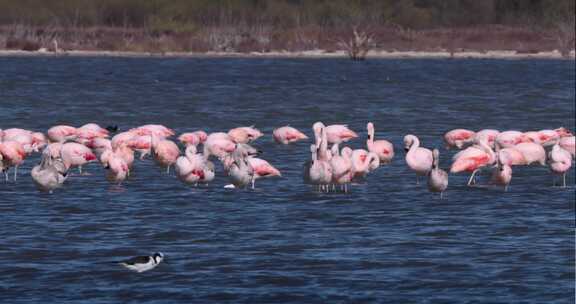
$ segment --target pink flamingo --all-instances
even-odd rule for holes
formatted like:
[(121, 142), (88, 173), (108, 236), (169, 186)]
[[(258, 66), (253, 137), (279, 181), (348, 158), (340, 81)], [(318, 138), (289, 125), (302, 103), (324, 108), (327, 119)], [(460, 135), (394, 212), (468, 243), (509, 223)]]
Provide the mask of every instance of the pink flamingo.
[(477, 132), (474, 138), (474, 142), (478, 142), (479, 138), (484, 137), (486, 137), (488, 141), (488, 145), (492, 148), (495, 148), (495, 142), (497, 137), (500, 133), (500, 131), (492, 129), (484, 129)]
[(228, 131), (228, 134), (234, 142), (238, 143), (242, 143), (245, 144), (255, 140), (264, 135), (263, 134), (263, 133), (257, 129), (252, 126), (250, 127), (240, 127), (232, 129)]
[(196, 131), (194, 132), (190, 132), (181, 134), (178, 138), (179, 141), (186, 146), (193, 145), (197, 146), (198, 145), (205, 142), (207, 138), (207, 134), (203, 131)]
[(482, 137), (478, 140), (478, 144), (468, 148), (454, 155), (450, 173), (456, 173), (466, 171), (472, 173), (468, 182), (469, 187), (473, 183), (475, 174), (483, 167), (493, 164), (496, 160), (495, 154), (488, 144), (488, 141), (486, 137)]
[(305, 134), (298, 130), (292, 127), (288, 126), (285, 126), (278, 128), (273, 131), (273, 137), (277, 143), (280, 143), (286, 145), (301, 140), (308, 139), (308, 138)]
[(75, 127), (64, 125), (58, 125), (53, 127), (52, 127), (47, 131), (48, 139), (52, 142), (64, 142), (68, 140), (72, 140), (76, 139), (77, 135), (77, 130)]
[(575, 144), (575, 137), (573, 136), (569, 136), (571, 137), (562, 137), (559, 142), (560, 147), (567, 151), (571, 154), (574, 159), (575, 156), (575, 149), (576, 151)]
[(519, 151), (523, 155), (527, 165), (537, 162), (544, 166), (546, 165), (546, 152), (544, 148), (540, 145), (535, 143), (530, 143), (522, 142), (512, 147)]
[(68, 170), (74, 166), (78, 166), (80, 175), (82, 172), (82, 166), (90, 162), (97, 160), (96, 156), (91, 149), (81, 144), (73, 142), (69, 142), (62, 144), (60, 151), (60, 157), (65, 166), (66, 170)]
[(523, 133), (518, 131), (506, 131), (499, 133), (497, 137), (496, 138), (496, 144), (498, 144), (501, 148), (505, 148), (512, 147), (517, 144), (522, 142), (526, 139), (525, 138)]
[(498, 157), (497, 159), (504, 165), (510, 166), (527, 165), (526, 159), (523, 153), (514, 147), (505, 148), (501, 149), (497, 144), (496, 147), (496, 153)]
[(164, 138), (173, 136), (175, 134), (174, 130), (173, 130), (162, 125), (154, 124), (147, 124), (149, 125), (144, 125), (130, 130), (128, 130), (136, 135), (145, 136), (143, 135), (148, 135), (152, 136), (153, 135), (160, 138)]
[(185, 155), (178, 158), (175, 165), (176, 174), (181, 181), (188, 184), (194, 184), (196, 185), (200, 182), (208, 183), (214, 179), (214, 168), (210, 162), (206, 161), (202, 155), (197, 154), (197, 150), (195, 145), (189, 145), (185, 151)]
[(341, 155), (339, 149), (339, 144), (335, 143), (332, 147), (331, 151), (332, 153), (332, 157), (330, 160), (330, 164), (332, 168), (332, 182), (335, 184), (339, 184), (343, 189), (346, 194), (347, 190), (347, 184), (351, 182), (352, 174), (352, 162), (348, 155)]
[(206, 160), (211, 155), (213, 155), (222, 160), (228, 154), (233, 152), (236, 148), (236, 144), (228, 134), (221, 132), (217, 132), (209, 134), (204, 144), (204, 149), (203, 153)]
[(152, 145), (152, 137), (149, 135), (143, 135), (141, 136), (137, 135), (133, 137), (133, 138), (126, 142), (126, 145), (135, 151), (139, 151), (140, 157), (139, 155), (140, 160), (144, 160), (147, 155), (151, 153)]
[(404, 137), (405, 150), (407, 151), (405, 158), (407, 165), (416, 173), (417, 177), (417, 185), (419, 181), (418, 177), (427, 175), (432, 168), (433, 164), (433, 155), (431, 150), (424, 148), (420, 147), (420, 141), (415, 135), (409, 134)]
[(0, 166), (5, 173), (6, 182), (8, 179), (8, 172), (9, 168), (13, 166), (15, 167), (14, 174), (14, 181), (16, 181), (17, 177), (18, 166), (22, 164), (26, 156), (26, 153), (23, 147), (19, 142), (13, 141), (6, 141), (1, 143), (0, 144), (0, 152), (2, 165)]
[(369, 152), (363, 149), (356, 149), (350, 152), (346, 152), (348, 147), (342, 148), (342, 154), (348, 155), (351, 160), (352, 164), (352, 179), (361, 178), (365, 177), (369, 172), (374, 170), (379, 167), (380, 162), (380, 158), (377, 154), (373, 152)]
[(385, 163), (390, 163), (394, 156), (394, 149), (392, 143), (386, 140), (374, 140), (374, 126), (372, 122), (368, 122), (367, 126), (368, 136), (367, 143), (367, 147), (368, 151), (375, 153), (379, 158), (380, 162)]
[(122, 182), (126, 180), (129, 175), (129, 166), (121, 156), (115, 153), (111, 153), (107, 158), (105, 167), (107, 171), (106, 177), (108, 181), (115, 183), (121, 184)]
[(561, 148), (559, 144), (555, 144), (552, 149), (553, 150), (549, 153), (550, 165), (550, 169), (553, 173), (558, 175), (562, 175), (563, 181), (563, 187), (566, 187), (566, 173), (570, 170), (572, 163), (572, 157), (569, 152)]
[(345, 125), (336, 124), (334, 125), (330, 125), (325, 127), (326, 134), (328, 143), (336, 144), (337, 143), (339, 144), (350, 140), (358, 137), (357, 133), (351, 130)]
[(112, 150), (112, 145), (110, 140), (106, 138), (96, 137), (84, 144), (94, 152), (98, 159), (100, 159), (100, 156), (107, 150)]
[(253, 170), (252, 189), (256, 188), (255, 187), (255, 180), (260, 178), (277, 176), (281, 177), (281, 172), (265, 160), (259, 158), (253, 157), (247, 157), (247, 161), (249, 165)]
[(448, 173), (439, 167), (439, 152), (437, 148), (432, 151), (433, 157), (433, 164), (432, 168), (428, 174), (428, 187), (429, 191), (434, 192), (440, 192), (440, 200), (443, 196), (443, 192), (447, 189), (448, 183)]
[(444, 135), (444, 139), (448, 149), (453, 148), (462, 149), (466, 145), (474, 142), (474, 140), (476, 133), (473, 131), (465, 129), (455, 129), (448, 132)]
[(0, 141), (16, 141), (21, 143), (27, 154), (31, 154), (33, 152), (37, 152), (46, 145), (46, 139), (43, 133), (26, 130), (17, 128), (12, 128), (4, 130)]
[(507, 164), (507, 154), (502, 154), (502, 150), (497, 152), (496, 160), (498, 165), (493, 169), (492, 174), (491, 180), (493, 184), (504, 186), (504, 191), (506, 192), (509, 184), (510, 184), (512, 177), (512, 170), (511, 166)]
[(165, 139), (158, 139), (158, 137), (152, 134), (152, 152), (154, 156), (155, 161), (162, 167), (166, 167), (167, 171), (167, 174), (169, 174), (169, 169), (176, 161), (179, 156), (180, 151), (177, 145), (172, 141)]

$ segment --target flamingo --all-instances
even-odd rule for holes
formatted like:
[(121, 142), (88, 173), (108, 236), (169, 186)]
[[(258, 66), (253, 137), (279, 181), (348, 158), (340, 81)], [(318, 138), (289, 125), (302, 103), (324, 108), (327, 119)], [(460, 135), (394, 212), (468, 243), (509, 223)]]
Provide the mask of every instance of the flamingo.
[(100, 159), (100, 156), (107, 150), (112, 150), (112, 145), (110, 140), (106, 138), (96, 137), (98, 138), (94, 138), (86, 143), (85, 145), (93, 151), (98, 159)]
[(300, 140), (308, 139), (308, 138), (305, 134), (298, 130), (292, 127), (288, 126), (284, 126), (279, 128), (278, 128), (273, 131), (273, 137), (277, 143), (280, 143), (285, 145), (296, 142)]
[(121, 184), (129, 175), (129, 166), (123, 158), (119, 154), (115, 153), (111, 153), (106, 159), (106, 163), (105, 168), (107, 171), (106, 177), (108, 181), (115, 183)]
[(147, 124), (149, 125), (145, 125), (129, 130), (129, 131), (136, 135), (141, 135), (139, 136), (147, 135), (153, 136), (151, 135), (153, 135), (159, 138), (166, 138), (175, 135), (175, 131), (162, 125), (154, 124)]
[(157, 164), (162, 167), (166, 167), (166, 173), (169, 174), (170, 168), (176, 161), (179, 156), (180, 152), (179, 148), (173, 141), (165, 139), (160, 139), (154, 134), (152, 134), (151, 137), (152, 153)]
[(497, 144), (496, 149), (496, 154), (498, 154), (500, 158), (499, 157), (500, 162), (504, 165), (510, 166), (527, 165), (527, 162), (525, 157), (523, 153), (519, 150), (514, 147), (505, 148), (501, 150)]
[(97, 138), (105, 138), (109, 137), (109, 131), (105, 129), (94, 123), (88, 123), (76, 129), (76, 137), (75, 141), (82, 144), (86, 145), (90, 140)]
[(350, 152), (346, 152), (348, 147), (342, 148), (342, 154), (346, 154), (350, 157), (352, 164), (352, 179), (361, 178), (365, 177), (369, 172), (374, 170), (379, 167), (380, 162), (380, 158), (377, 154), (373, 152), (369, 152), (363, 149), (356, 149)]
[(281, 172), (265, 160), (259, 158), (253, 157), (247, 157), (247, 161), (253, 172), (252, 189), (256, 188), (255, 187), (255, 180), (260, 178), (277, 176), (281, 177)]
[(540, 145), (535, 143), (527, 142), (522, 142), (512, 147), (519, 151), (523, 155), (527, 165), (537, 162), (544, 166), (546, 165), (546, 152), (544, 148)]
[[(196, 146), (204, 142), (207, 138), (207, 136), (205, 132), (201, 131), (197, 131), (195, 132), (189, 132), (181, 134), (178, 138), (179, 141), (186, 146), (192, 145)], [(203, 132), (201, 133), (198, 132)]]
[(232, 162), (229, 168), (229, 175), (232, 182), (232, 186), (225, 186), (231, 188), (244, 188), (248, 185), (252, 183), (254, 176), (254, 172), (252, 168), (249, 164), (247, 160), (249, 154), (247, 150), (242, 145), (238, 145), (236, 149), (232, 153)]
[(52, 127), (47, 131), (48, 139), (52, 142), (64, 142), (68, 140), (72, 140), (76, 139), (77, 135), (78, 132), (76, 128), (71, 126), (65, 125), (58, 125)]
[(332, 157), (330, 160), (330, 164), (332, 168), (332, 182), (335, 184), (339, 184), (344, 190), (344, 192), (347, 192), (347, 184), (351, 182), (352, 174), (352, 162), (349, 155), (341, 155), (339, 149), (339, 144), (335, 143), (332, 147), (331, 151), (332, 153)]
[(439, 167), (439, 152), (437, 148), (432, 151), (433, 159), (433, 165), (431, 169), (428, 174), (428, 187), (429, 191), (434, 192), (440, 192), (440, 200), (443, 196), (443, 192), (447, 189), (448, 183), (448, 176), (447, 172), (440, 168)]
[(568, 137), (562, 137), (559, 142), (560, 147), (569, 152), (572, 156), (574, 158), (576, 153), (575, 152), (576, 148), (575, 147), (575, 136), (572, 136)]
[(506, 131), (499, 133), (495, 141), (501, 148), (506, 148), (511, 147), (515, 145), (524, 141), (525, 141), (524, 133), (523, 133), (519, 131)]
[(367, 143), (366, 141), (368, 151), (375, 153), (378, 156), (381, 163), (390, 163), (394, 156), (394, 149), (392, 143), (386, 140), (374, 140), (374, 126), (372, 122), (368, 122), (367, 126), (368, 136)]
[[(502, 153), (502, 150), (496, 152), (496, 156), (497, 166), (493, 168), (491, 180), (493, 184), (504, 186), (504, 191), (506, 192), (509, 184), (510, 184), (512, 177), (512, 169), (507, 159), (508, 155)], [(509, 147), (505, 149), (510, 149)]]
[(464, 146), (473, 142), (476, 134), (475, 132), (470, 130), (464, 129), (455, 129), (448, 132), (444, 135), (444, 139), (448, 149), (453, 148), (462, 149)]
[(323, 186), (323, 179), (324, 181), (323, 175), (324, 171), (323, 169), (323, 165), (318, 158), (318, 149), (316, 145), (312, 144), (310, 147), (311, 157), (311, 161), (305, 172), (305, 180), (307, 179), (310, 183), (317, 186), (319, 191)]
[(13, 166), (15, 167), (14, 174), (14, 181), (16, 181), (18, 168), (23, 162), (26, 156), (26, 153), (23, 147), (19, 142), (15, 141), (7, 141), (0, 143), (0, 153), (2, 156), (2, 169), (5, 174), (6, 181), (8, 181), (8, 172), (9, 168)]
[(525, 142), (532, 142), (541, 145), (545, 147), (552, 146), (558, 142), (561, 138), (573, 136), (571, 132), (565, 128), (561, 127), (553, 130), (545, 130), (526, 132), (524, 134)]
[(203, 153), (206, 160), (211, 155), (213, 155), (222, 160), (227, 154), (231, 153), (236, 150), (236, 143), (232, 139), (227, 133), (219, 132), (209, 134), (204, 144), (204, 149)]
[(74, 142), (68, 142), (61, 145), (60, 153), (60, 157), (65, 165), (66, 170), (68, 170), (73, 166), (79, 166), (79, 173), (82, 174), (82, 166), (90, 162), (97, 160), (96, 156), (91, 149), (81, 144)]
[(549, 154), (550, 169), (553, 173), (558, 175), (562, 175), (563, 181), (563, 187), (566, 187), (566, 174), (570, 169), (572, 165), (572, 157), (569, 152), (561, 148), (559, 144), (555, 144), (552, 149), (552, 150)]
[(12, 129), (7, 129), (2, 132), (1, 141), (16, 141), (22, 144), (23, 147), (27, 154), (31, 154), (33, 152), (37, 152), (46, 145), (46, 139), (43, 133), (30, 131), (28, 130), (16, 128), (10, 128)]
[(417, 184), (419, 183), (418, 176), (423, 176), (427, 175), (432, 168), (433, 164), (433, 155), (431, 150), (424, 148), (420, 147), (420, 141), (415, 135), (409, 134), (404, 137), (405, 150), (407, 151), (405, 158), (407, 165), (416, 173), (417, 177)]
[(40, 191), (45, 191), (51, 193), (56, 189), (62, 186), (67, 178), (67, 171), (62, 161), (60, 160), (52, 160), (49, 155), (43, 155), (42, 159), (40, 164), (36, 165), (31, 171), (31, 175), (34, 182)]
[(492, 148), (495, 148), (495, 142), (497, 137), (500, 133), (500, 131), (492, 129), (484, 129), (477, 132), (474, 138), (474, 142), (478, 142), (478, 139), (482, 137), (486, 137), (488, 141), (488, 145)]
[(255, 140), (264, 135), (263, 134), (263, 133), (257, 129), (252, 126), (250, 127), (240, 127), (232, 129), (228, 131), (228, 135), (232, 138), (233, 141), (237, 143), (241, 143), (245, 144)]
[(211, 162), (207, 162), (201, 154), (197, 154), (196, 146), (190, 144), (185, 151), (185, 155), (178, 158), (175, 165), (176, 174), (181, 181), (188, 184), (193, 184), (197, 185), (200, 182), (209, 182), (213, 180), (214, 176), (214, 166), (210, 166)]
[(454, 155), (453, 159), (453, 163), (450, 170), (451, 173), (456, 173), (464, 171), (471, 172), (472, 173), (468, 182), (468, 187), (473, 183), (475, 174), (484, 166), (492, 165), (495, 161), (495, 154), (489, 145), (487, 137), (484, 136), (478, 139), (478, 144), (468, 148)]

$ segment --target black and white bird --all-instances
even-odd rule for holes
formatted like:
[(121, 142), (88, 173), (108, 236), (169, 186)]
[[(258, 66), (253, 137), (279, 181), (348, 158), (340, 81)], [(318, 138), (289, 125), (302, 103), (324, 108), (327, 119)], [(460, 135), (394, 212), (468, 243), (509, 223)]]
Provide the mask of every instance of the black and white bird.
[(129, 269), (140, 273), (146, 271), (150, 270), (156, 267), (162, 262), (164, 258), (164, 253), (158, 252), (150, 256), (139, 256), (135, 257), (119, 262), (123, 266)]

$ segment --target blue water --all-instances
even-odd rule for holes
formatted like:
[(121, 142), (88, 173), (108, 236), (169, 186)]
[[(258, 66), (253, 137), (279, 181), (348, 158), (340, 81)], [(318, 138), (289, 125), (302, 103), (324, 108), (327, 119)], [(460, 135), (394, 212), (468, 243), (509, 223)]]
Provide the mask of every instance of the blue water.
[[(180, 132), (202, 129), (209, 132), (253, 124), (267, 134), (255, 143), (265, 158), (282, 171), (283, 177), (258, 181), (256, 190), (233, 191), (222, 187), (229, 182), (219, 166), (215, 183), (194, 189), (163, 173), (149, 160), (136, 162), (132, 178), (119, 187), (109, 184), (97, 163), (85, 167), (92, 175), (70, 177), (63, 188), (50, 195), (36, 191), (29, 173), (39, 156), (29, 157), (21, 168), (18, 181), (0, 184), (0, 303), (489, 303), (575, 303), (575, 195), (574, 170), (568, 176), (569, 188), (552, 187), (552, 177), (546, 166), (516, 168), (509, 192), (489, 186), (466, 187), (466, 175), (453, 175), (444, 200), (428, 192), (403, 163), (402, 137), (410, 132), (419, 136), (424, 146), (441, 148), (441, 167), (448, 168), (453, 151), (442, 150), (441, 134), (453, 128), (538, 130), (561, 127), (575, 128), (575, 61), (535, 60), (371, 60), (357, 64), (343, 59), (281, 59), (0, 57), (0, 129), (15, 127), (44, 131), (54, 124), (80, 125), (92, 122), (126, 129), (148, 123), (162, 123)], [(355, 148), (364, 145), (367, 121), (375, 122), (376, 136), (394, 142), (397, 155), (392, 163), (369, 175), (365, 183), (353, 185), (349, 194), (318, 194), (301, 180), (302, 165), (309, 157), (308, 142), (287, 146), (275, 145), (270, 135), (273, 128), (288, 124), (311, 134), (313, 122), (347, 123), (362, 136), (349, 144)], [(124, 269), (112, 261), (162, 250), (168, 262), (140, 275)]]

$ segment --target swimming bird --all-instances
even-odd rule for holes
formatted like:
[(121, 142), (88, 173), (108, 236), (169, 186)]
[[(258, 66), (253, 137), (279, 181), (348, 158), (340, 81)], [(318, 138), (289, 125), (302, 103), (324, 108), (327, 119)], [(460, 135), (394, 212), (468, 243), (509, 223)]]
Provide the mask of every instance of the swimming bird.
[(415, 135), (409, 134), (404, 137), (405, 151), (407, 151), (405, 158), (407, 164), (411, 170), (415, 171), (417, 178), (417, 185), (419, 182), (418, 177), (427, 175), (432, 168), (433, 164), (433, 155), (431, 150), (421, 147), (420, 146), (420, 141)]
[(440, 192), (440, 197), (442, 200), (443, 192), (447, 189), (448, 183), (448, 176), (447, 172), (440, 168), (439, 167), (439, 152), (437, 148), (432, 151), (433, 159), (433, 166), (428, 175), (428, 189), (432, 192)]
[(392, 143), (386, 140), (375, 140), (374, 135), (374, 126), (372, 122), (368, 122), (367, 126), (368, 136), (367, 143), (366, 141), (368, 151), (376, 154), (379, 158), (381, 163), (390, 163), (394, 156), (394, 149)]
[(134, 257), (120, 262), (118, 263), (130, 270), (135, 271), (139, 273), (150, 270), (158, 266), (164, 259), (164, 255), (161, 251), (148, 256), (140, 256)]

